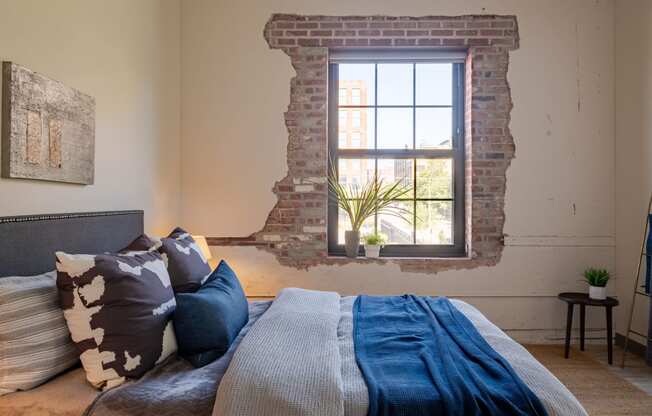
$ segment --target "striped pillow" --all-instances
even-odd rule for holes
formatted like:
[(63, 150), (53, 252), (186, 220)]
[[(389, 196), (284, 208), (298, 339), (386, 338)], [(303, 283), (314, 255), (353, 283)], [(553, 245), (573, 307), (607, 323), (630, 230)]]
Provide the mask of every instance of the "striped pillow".
[(28, 277), (8, 277), (0, 278), (0, 395), (20, 390), (25, 390), (35, 387), (77, 363), (79, 354), (72, 341), (62, 310), (59, 306), (58, 292), (56, 285), (56, 271)]

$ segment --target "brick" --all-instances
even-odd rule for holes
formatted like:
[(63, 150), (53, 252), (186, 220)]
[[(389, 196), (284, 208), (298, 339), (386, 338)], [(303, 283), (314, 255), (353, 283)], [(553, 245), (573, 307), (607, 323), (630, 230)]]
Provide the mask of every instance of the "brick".
[(373, 22), (369, 23), (368, 27), (372, 29), (386, 29), (391, 28), (393, 27), (392, 22)]
[(299, 29), (315, 29), (319, 27), (319, 23), (313, 22), (305, 22), (301, 23), (296, 23), (296, 28)]
[(333, 32), (330, 30), (314, 30), (310, 31), (310, 36), (313, 37), (329, 37), (333, 35)]
[(441, 22), (435, 21), (419, 21), (421, 22), (417, 22), (417, 27), (420, 28), (440, 28), (441, 26)]
[(398, 28), (409, 29), (418, 27), (416, 22), (408, 21), (407, 22), (403, 21), (398, 21), (400, 22), (394, 22), (392, 26), (394, 27), (392, 28)]
[(329, 39), (321, 39), (321, 46), (330, 47), (344, 46), (344, 39), (331, 38)]
[(357, 35), (360, 36), (369, 37), (373, 37), (380, 36), (381, 33), (380, 30), (370, 30), (366, 29), (368, 30), (358, 30), (358, 31)]
[(383, 30), (382, 33), (383, 36), (390, 36), (394, 37), (399, 36), (405, 36), (405, 31), (403, 30)]
[(464, 28), (465, 26), (465, 22), (461, 21), (451, 21), (447, 22), (442, 22), (441, 27), (444, 28)]
[(345, 45), (348, 46), (367, 46), (369, 45), (369, 41), (368, 39), (350, 38), (352, 39), (347, 38), (346, 40), (345, 38)]
[(370, 46), (391, 46), (392, 44), (392, 40), (388, 38), (383, 38), (379, 39), (370, 39), (369, 42)]
[(450, 30), (442, 29), (440, 30), (431, 30), (430, 33), (431, 36), (453, 36), (453, 30)]
[(344, 27), (348, 29), (365, 29), (369, 27), (369, 24), (366, 22), (346, 22), (345, 24), (344, 22)]
[(420, 46), (440, 46), (442, 43), (441, 39), (434, 39), (428, 38), (430, 39), (418, 39), (417, 44)]
[(399, 46), (412, 46), (416, 45), (416, 39), (394, 38), (394, 45)]
[(343, 23), (341, 22), (323, 22), (319, 24), (319, 27), (323, 29), (340, 29), (344, 27)]
[(298, 45), (301, 46), (318, 46), (321, 44), (320, 43), (319, 39), (303, 38), (299, 39), (298, 40)]
[(453, 39), (445, 38), (446, 39), (442, 39), (442, 45), (447, 46), (464, 46), (465, 44), (465, 39), (456, 39), (458, 38)]
[(490, 37), (497, 36), (502, 36), (503, 34), (503, 30), (495, 29), (488, 29), (486, 30), (481, 30), (480, 33), (481, 36), (492, 36)]

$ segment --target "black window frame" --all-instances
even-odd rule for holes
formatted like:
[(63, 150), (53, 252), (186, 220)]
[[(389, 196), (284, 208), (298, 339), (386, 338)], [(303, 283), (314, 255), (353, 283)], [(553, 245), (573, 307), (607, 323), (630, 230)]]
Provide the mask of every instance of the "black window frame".
[[(376, 113), (378, 108), (400, 107), (417, 108), (451, 107), (449, 106), (430, 106), (416, 105), (416, 77), (413, 71), (413, 104), (406, 106), (378, 106), (377, 73), (378, 64), (387, 63), (412, 63), (414, 72), (417, 63), (451, 63), (453, 67), (452, 76), (453, 89), (452, 106), (452, 145), (450, 149), (415, 149), (380, 149), (349, 149), (339, 149), (339, 102), (338, 64), (347, 62), (329, 61), (328, 100), (328, 146), (329, 160), (333, 161), (337, 171), (339, 158), (369, 158), (375, 160), (384, 158), (399, 159), (413, 159), (413, 169), (416, 169), (416, 159), (435, 159), (440, 158), (451, 159), (453, 164), (453, 182), (452, 199), (453, 207), (452, 213), (453, 217), (452, 228), (453, 244), (447, 245), (404, 244), (388, 244), (381, 251), (381, 257), (399, 257), (450, 258), (467, 256), (466, 234), (465, 199), (465, 125), (464, 121), (465, 109), (465, 65), (463, 60), (442, 58), (432, 59), (411, 59), (407, 52), (404, 56), (394, 54), (392, 57), (384, 58), (380, 55), (376, 58), (369, 58), (366, 52), (355, 63), (375, 63), (375, 104), (366, 106), (356, 105), (347, 105), (342, 108), (373, 108)], [(333, 256), (345, 256), (344, 245), (338, 243), (338, 210), (337, 203), (329, 190), (327, 238), (328, 242), (328, 255)], [(429, 198), (417, 198), (415, 189), (412, 201), (423, 200), (444, 200)], [(362, 246), (358, 254), (364, 255)], [(416, 132), (413, 125), (413, 142)], [(373, 120), (377, 127), (377, 116)], [(416, 122), (413, 112), (413, 123)], [(376, 128), (374, 134), (379, 135)]]

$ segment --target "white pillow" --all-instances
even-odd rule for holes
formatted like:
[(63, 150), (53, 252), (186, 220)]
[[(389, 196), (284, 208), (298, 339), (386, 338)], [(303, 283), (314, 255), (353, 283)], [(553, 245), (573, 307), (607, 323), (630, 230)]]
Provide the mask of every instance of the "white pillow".
[(41, 275), (22, 277), (8, 277), (0, 278), (0, 395), (20, 390), (26, 390), (39, 385), (63, 371), (75, 365), (78, 361), (79, 354), (71, 339), (62, 310), (59, 306), (57, 290), (55, 280), (57, 274), (53, 271)]

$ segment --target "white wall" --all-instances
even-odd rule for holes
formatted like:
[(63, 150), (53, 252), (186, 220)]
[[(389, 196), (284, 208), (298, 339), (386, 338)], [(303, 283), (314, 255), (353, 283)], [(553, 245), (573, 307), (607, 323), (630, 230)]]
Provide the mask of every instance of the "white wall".
[[(652, 187), (652, 26), (652, 2), (645, 0), (631, 0), (616, 2), (616, 133), (617, 145), (615, 149), (616, 161), (616, 268), (619, 279), (617, 288), (622, 304), (618, 311), (618, 323), (621, 332), (626, 330), (627, 320), (635, 278), (635, 273), (640, 251), (645, 223), (645, 214)], [(647, 298), (638, 296), (633, 329), (643, 333), (647, 332), (647, 321), (649, 302)]]
[(180, 13), (178, 0), (62, 0), (0, 0), (0, 60), (13, 61), (93, 96), (96, 100), (96, 140), (95, 185), (84, 186), (37, 181), (0, 179), (0, 216), (22, 214), (102, 210), (141, 209), (146, 210), (146, 229), (158, 233), (166, 232), (179, 218), (180, 167), (179, 152), (180, 108)]
[[(285, 175), (287, 134), (282, 117), (289, 101), (289, 82), (293, 74), (289, 59), (280, 51), (269, 50), (261, 32), (271, 13), (328, 14), (448, 15), (489, 13), (517, 15), (522, 47), (510, 55), (509, 79), (514, 103), (511, 126), (516, 145), (516, 157), (507, 174), (506, 218), (505, 233), (509, 236), (502, 260), (496, 267), (444, 272), (434, 275), (403, 273), (395, 266), (356, 265), (319, 267), (304, 271), (280, 266), (271, 254), (250, 247), (214, 247), (215, 256), (226, 258), (238, 271), (249, 295), (272, 295), (284, 285), (335, 290), (347, 295), (361, 292), (383, 294), (410, 292), (461, 297), (481, 308), (493, 321), (522, 339), (538, 340), (556, 338), (565, 322), (565, 306), (555, 298), (559, 291), (586, 289), (579, 281), (581, 270), (590, 265), (615, 269), (614, 138), (614, 7), (612, 1), (570, 1), (475, 0), (471, 1), (387, 0), (344, 1), (260, 0), (223, 1), (197, 0), (182, 3), (181, 44), (182, 224), (194, 232), (212, 236), (245, 236), (260, 229), (276, 200), (270, 187)], [(590, 327), (604, 327), (604, 317), (591, 315)]]

